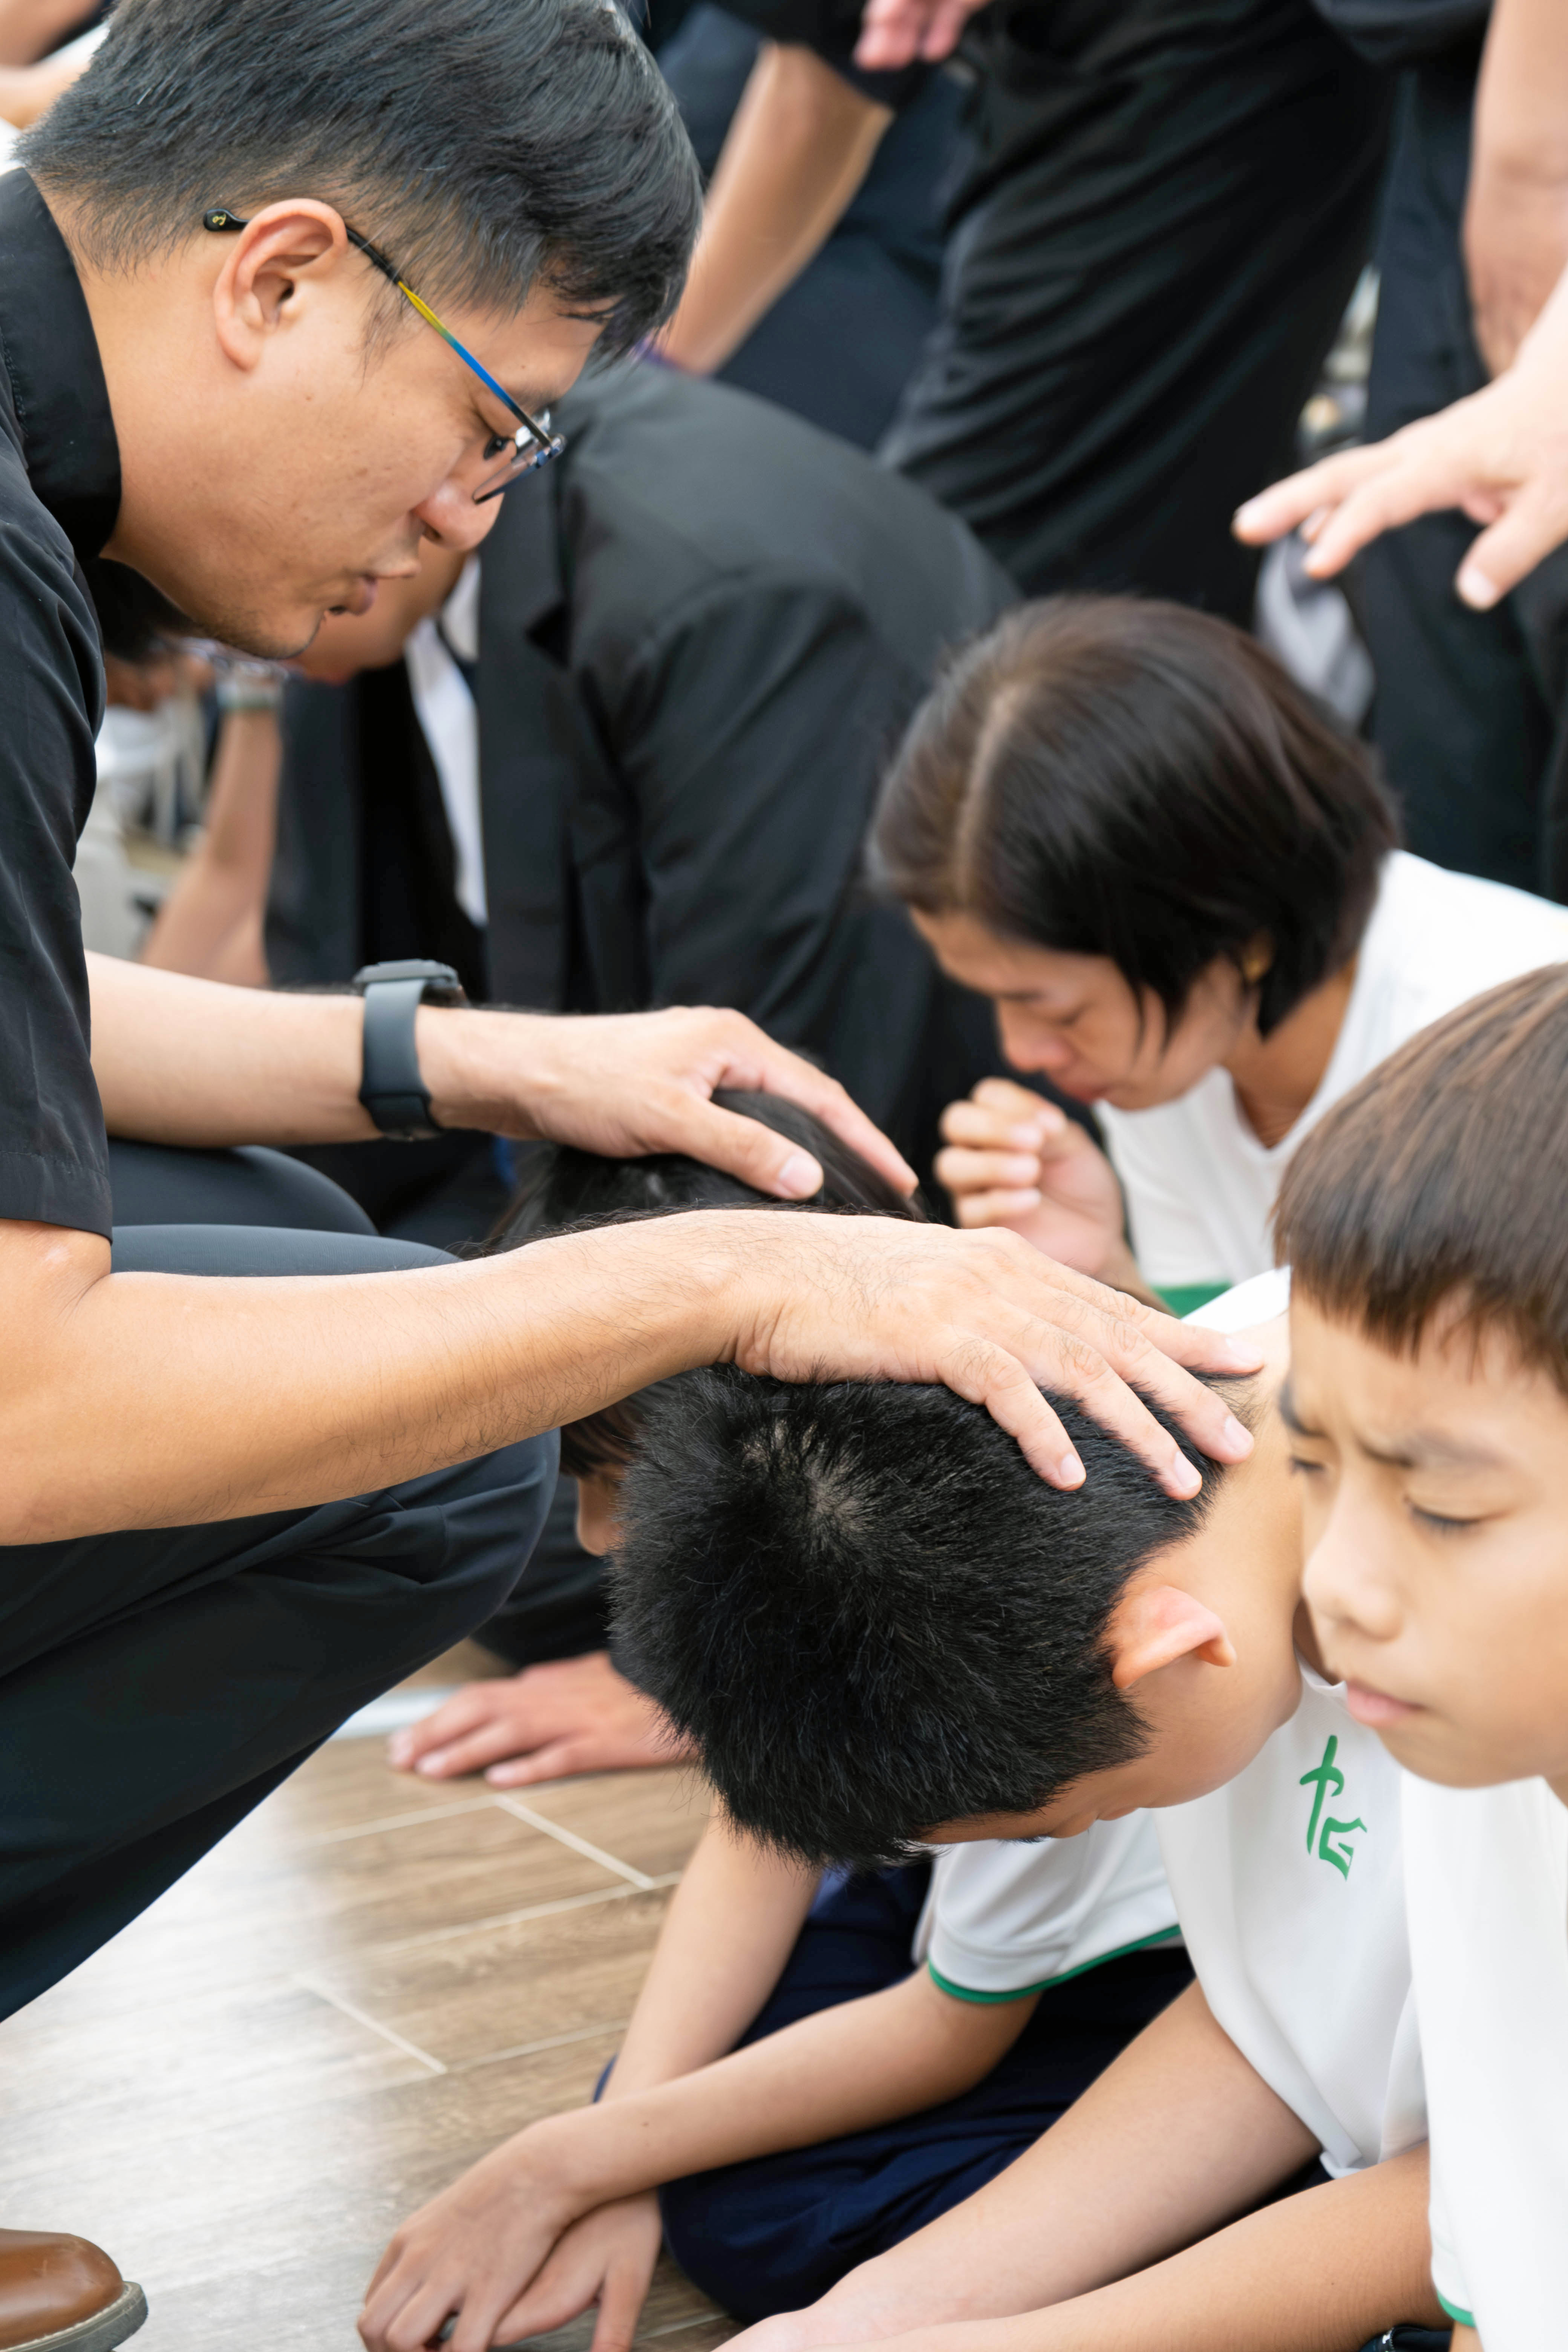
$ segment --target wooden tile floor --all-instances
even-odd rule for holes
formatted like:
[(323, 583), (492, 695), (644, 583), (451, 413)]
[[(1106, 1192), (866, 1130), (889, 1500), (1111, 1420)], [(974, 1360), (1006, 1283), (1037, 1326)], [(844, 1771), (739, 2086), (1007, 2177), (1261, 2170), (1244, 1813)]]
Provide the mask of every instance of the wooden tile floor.
[[(0, 2217), (8, 2227), (70, 2228), (100, 2241), (147, 2291), (152, 2313), (136, 2352), (206, 2352), (254, 2345), (271, 2352), (353, 2352), (360, 2294), (396, 2221), (487, 2147), (530, 2119), (583, 2101), (617, 2044), (671, 1887), (702, 1825), (701, 1788), (679, 1769), (605, 1775), (495, 1794), (478, 1780), (429, 1785), (387, 1769), (379, 1738), (332, 1742), (149, 1912), (64, 1984), (0, 2027)], [(665, 2262), (640, 2331), (677, 2352), (711, 2352), (736, 2329)], [(475, 1672), (483, 1654), (455, 1653), (416, 1678), (447, 1685)], [(578, 2352), (592, 2330), (587, 2319), (541, 2342)]]

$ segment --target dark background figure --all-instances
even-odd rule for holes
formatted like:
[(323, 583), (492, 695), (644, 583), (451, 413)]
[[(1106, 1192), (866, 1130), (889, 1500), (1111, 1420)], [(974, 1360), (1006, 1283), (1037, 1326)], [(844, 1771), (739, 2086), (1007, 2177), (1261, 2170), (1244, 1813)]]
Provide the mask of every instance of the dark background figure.
[[(715, 380), (770, 399), (864, 448), (874, 448), (890, 420), (938, 318), (944, 205), (963, 154), (962, 86), (952, 76), (921, 74), (912, 99), (883, 137), (863, 183), (826, 243), (718, 372)], [(705, 180), (710, 179), (763, 44), (763, 35), (709, 0), (700, 0), (657, 54), (693, 142)], [(869, 75), (859, 79), (872, 92), (899, 77)]]
[[(966, 520), (1026, 592), (1133, 590), (1193, 603), (1247, 625), (1251, 620), (1257, 559), (1230, 538), (1227, 517), (1240, 499), (1291, 464), (1296, 426), (1367, 255), (1386, 143), (1390, 79), (1350, 48), (1306, 0), (991, 0), (970, 22), (953, 65), (969, 78), (964, 163), (947, 209), (941, 317), (880, 452)], [(804, 45), (853, 82), (859, 14), (856, 0), (725, 0), (768, 38)], [(917, 67), (877, 77), (880, 103), (908, 109), (940, 69)], [(698, 257), (719, 251), (717, 214), (710, 214)]]
[[(859, 879), (862, 841), (881, 769), (948, 645), (981, 630), (1013, 600), (1010, 584), (958, 522), (911, 486), (768, 404), (666, 372), (637, 369), (582, 385), (560, 409), (566, 456), (509, 499), (480, 557), (479, 658), (473, 668), (488, 925), (481, 931), (458, 900), (452, 832), (402, 659), (339, 686), (297, 683), (285, 697), (285, 752), (267, 937), (269, 976), (281, 985), (339, 985), (361, 964), (419, 954), (451, 962), (474, 998), (542, 1009), (607, 1012), (707, 1002), (743, 1008), (779, 1041), (817, 1055), (926, 1174), (943, 1105), (1002, 1066), (988, 1006), (943, 980), (900, 910), (873, 902)], [(483, 1144), (456, 1137), (431, 1144), (358, 1146), (309, 1156), (358, 1195), (384, 1231), (449, 1244), (478, 1239), (507, 1197)], [(576, 1546), (570, 1496), (561, 1497), (515, 1612), (485, 1637), (530, 1663), (604, 1646), (598, 1567)]]
[[(1484, 614), (1459, 603), (1452, 583), (1478, 526), (1452, 512), (1426, 516), (1375, 542), (1359, 557), (1359, 607), (1378, 680), (1371, 729), (1402, 805), (1409, 846), (1435, 863), (1568, 899), (1568, 555), (1551, 557), (1510, 596)], [(1489, 374), (1477, 342), (1462, 241), (1479, 73), (1489, 14), (1489, 0), (1319, 0), (1319, 5), (1369, 57), (1401, 70), (1395, 141), (1378, 248), (1380, 301), (1368, 390), (1366, 437), (1374, 441), (1481, 388)]]

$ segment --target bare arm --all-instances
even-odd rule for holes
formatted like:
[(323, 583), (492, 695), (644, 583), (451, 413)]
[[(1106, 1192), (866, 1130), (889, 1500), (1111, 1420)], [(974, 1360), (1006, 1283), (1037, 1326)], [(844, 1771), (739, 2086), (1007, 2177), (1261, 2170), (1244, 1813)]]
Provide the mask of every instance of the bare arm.
[(673, 1897), (605, 2095), (619, 2100), (689, 2074), (730, 2051), (773, 1989), (800, 1930), (818, 1884), (818, 1874), (734, 1833), (721, 1811), (714, 1811)]
[(1337, 2352), (1404, 2319), (1440, 2326), (1445, 2317), (1431, 2288), (1426, 2220), (1426, 2151), (1423, 2146), (1357, 2174), (1280, 2200), (1166, 2260), (1084, 2295), (1018, 2317), (924, 2326), (883, 2341), (899, 2352), (1211, 2352), (1215, 2345), (1267, 2345), (1271, 2352)]
[(1273, 2352), (1334, 2352), (1402, 2318), (1437, 2315), (1429, 2279), (1426, 2149), (1232, 2221), (1315, 2152), (1310, 2133), (1222, 2032), (1195, 1985), (1157, 2019), (1037, 2144), (982, 2192), (888, 2253), (860, 2267), (811, 2310), (766, 2323), (740, 2340), (748, 2352), (804, 2352), (804, 2347), (894, 2339), (904, 2352), (1207, 2352), (1215, 2344), (1268, 2344)]
[(277, 712), (257, 709), (230, 711), (224, 719), (215, 761), (203, 841), (185, 864), (144, 942), (140, 961), (152, 968), (254, 988), (268, 986), (264, 930), (267, 896), (274, 849), (281, 742)]
[(807, 47), (767, 44), (759, 55), (730, 129), (709, 193), (700, 236), (681, 303), (659, 343), (668, 358), (690, 372), (707, 374), (721, 367), (825, 243), (860, 186), (893, 114), (861, 93)]
[(1493, 375), (1508, 368), (1568, 262), (1568, 13), (1557, 0), (1494, 0), (1477, 96), (1472, 162), (1464, 226), (1464, 242), (1478, 343)]
[(981, 2080), (1021, 2032), (1036, 2000), (974, 2005), (943, 1993), (922, 1969), (886, 1990), (818, 2012), (731, 2054), (703, 2061), (721, 2032), (732, 2041), (774, 1981), (803, 1917), (814, 1876), (778, 1862), (749, 1861), (723, 1830), (694, 1865), (698, 1874), (685, 1916), (672, 1920), (605, 2102), (534, 2126), (489, 2156), (398, 2231), (373, 2283), (360, 2330), (372, 2352), (417, 2352), (450, 2312), (459, 2312), (455, 2347), (534, 2335), (573, 2315), (560, 2295), (561, 2246), (583, 2217), (698, 2171), (827, 2139), (947, 2101)]

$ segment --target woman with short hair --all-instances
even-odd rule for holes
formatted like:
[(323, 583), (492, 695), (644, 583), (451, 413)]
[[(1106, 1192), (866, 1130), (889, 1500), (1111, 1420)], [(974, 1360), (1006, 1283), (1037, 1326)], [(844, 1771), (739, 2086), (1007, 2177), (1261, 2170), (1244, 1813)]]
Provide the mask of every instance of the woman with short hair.
[(1568, 956), (1568, 911), (1515, 889), (1438, 868), (1399, 849), (1397, 820), (1366, 747), (1345, 734), (1257, 643), (1228, 624), (1173, 604), (1067, 596), (1020, 607), (954, 656), (912, 723), (884, 787), (872, 834), (873, 865), (954, 979), (993, 998), (1008, 1061), (1095, 1111), (1110, 1160), (1082, 1128), (1029, 1089), (991, 1079), (945, 1113), (939, 1171), (964, 1225), (1007, 1224), (1068, 1263), (1184, 1310), (1271, 1264), (1268, 1220), (1285, 1163), (1317, 1118), (1408, 1035), (1494, 982)]

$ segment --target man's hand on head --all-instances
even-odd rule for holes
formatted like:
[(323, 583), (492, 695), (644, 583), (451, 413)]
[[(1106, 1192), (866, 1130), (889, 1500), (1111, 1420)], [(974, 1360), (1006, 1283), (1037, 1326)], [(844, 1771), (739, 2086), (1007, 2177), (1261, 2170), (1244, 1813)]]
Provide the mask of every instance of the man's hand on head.
[(806, 1199), (821, 1188), (823, 1173), (815, 1159), (788, 1139), (711, 1103), (716, 1090), (760, 1091), (785, 1097), (811, 1111), (901, 1192), (913, 1191), (914, 1172), (840, 1085), (736, 1012), (699, 1008), (630, 1014), (556, 1017), (479, 1011), (449, 1012), (426, 1007), (418, 1014), (417, 1049), (438, 1124), (479, 1127), (523, 1139), (546, 1139), (618, 1158), (666, 1152), (688, 1154), (778, 1198)]
[(1194, 1375), (1256, 1371), (1258, 1353), (1220, 1334), (1184, 1324), (1054, 1262), (1010, 1232), (965, 1233), (874, 1217), (779, 1216), (746, 1212), (706, 1212), (692, 1223), (691, 1247), (711, 1234), (733, 1335), (726, 1354), (745, 1370), (795, 1382), (829, 1376), (943, 1384), (987, 1411), (1016, 1441), (1040, 1476), (1063, 1488), (1079, 1485), (1085, 1473), (1041, 1387), (1072, 1397), (1103, 1427), (1121, 1438), (1175, 1497), (1196, 1493), (1199, 1475), (1128, 1384), (1156, 1399), (1210, 1458), (1234, 1463), (1251, 1452), (1252, 1440), (1221, 1399)]

